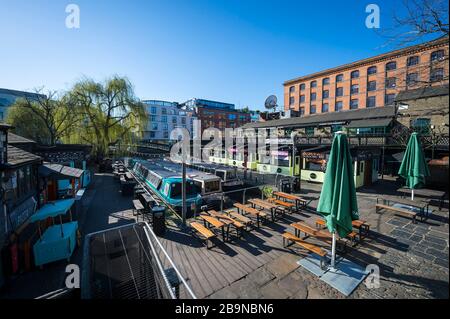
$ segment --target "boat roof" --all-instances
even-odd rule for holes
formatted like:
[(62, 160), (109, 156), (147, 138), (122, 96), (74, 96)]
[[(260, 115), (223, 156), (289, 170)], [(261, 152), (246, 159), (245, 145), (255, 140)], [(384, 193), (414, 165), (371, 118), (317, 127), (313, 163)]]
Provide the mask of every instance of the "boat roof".
[[(196, 169), (188, 167), (187, 169), (186, 167), (186, 174), (188, 178), (196, 180), (210, 181), (221, 180), (218, 176), (205, 172), (200, 171)], [(152, 160), (156, 165), (160, 165), (164, 168), (166, 169), (173, 170), (178, 173), (181, 173), (182, 168), (181, 164), (173, 162), (169, 160)]]
[(235, 168), (219, 164), (211, 163), (207, 163), (201, 162), (203, 163), (193, 164), (196, 165), (198, 167), (202, 167), (214, 169), (219, 170), (226, 170), (228, 171), (233, 170), (234, 172)]
[(162, 178), (168, 178), (172, 177), (174, 178), (181, 177), (181, 175), (169, 170), (165, 169), (162, 167), (148, 161), (140, 161), (142, 160), (136, 162), (138, 163), (145, 167), (152, 172)]

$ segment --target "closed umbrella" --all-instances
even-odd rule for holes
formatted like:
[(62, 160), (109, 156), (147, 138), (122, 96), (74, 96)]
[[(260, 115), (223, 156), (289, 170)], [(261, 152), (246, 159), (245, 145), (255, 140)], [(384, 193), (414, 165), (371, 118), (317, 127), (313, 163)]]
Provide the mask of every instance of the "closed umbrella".
[(317, 211), (324, 216), (328, 230), (332, 233), (332, 252), (331, 267), (335, 268), (335, 257), (336, 233), (342, 238), (347, 236), (352, 230), (352, 221), (359, 218), (354, 179), (352, 158), (350, 152), (346, 135), (342, 132), (337, 132), (334, 137), (330, 154), (327, 165), (324, 182), (317, 208)]
[(420, 141), (419, 135), (416, 133), (412, 133), (407, 146), (401, 165), (399, 169), (398, 174), (405, 179), (407, 187), (411, 189), (411, 200), (414, 200), (414, 189), (420, 188), (425, 185), (425, 177), (430, 176), (430, 172), (423, 151)]

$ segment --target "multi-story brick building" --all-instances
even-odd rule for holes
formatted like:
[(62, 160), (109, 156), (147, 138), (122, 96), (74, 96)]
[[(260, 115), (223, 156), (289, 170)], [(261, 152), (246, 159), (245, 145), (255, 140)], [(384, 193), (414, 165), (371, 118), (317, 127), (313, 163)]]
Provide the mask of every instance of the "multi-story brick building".
[(251, 113), (238, 110), (236, 110), (234, 104), (220, 102), (201, 99), (192, 99), (183, 103), (184, 108), (194, 111), (195, 114), (201, 125), (201, 132), (208, 128), (213, 127), (223, 131), (226, 128), (237, 128), (247, 123), (251, 122)]
[(430, 86), (448, 84), (449, 64), (448, 65), (449, 47), (448, 36), (436, 40), (383, 54), (315, 73), (286, 81), (284, 85), (284, 100), (285, 110), (293, 109), (300, 112), (300, 116), (346, 110), (385, 106), (394, 104), (395, 98), (399, 92), (426, 86)]

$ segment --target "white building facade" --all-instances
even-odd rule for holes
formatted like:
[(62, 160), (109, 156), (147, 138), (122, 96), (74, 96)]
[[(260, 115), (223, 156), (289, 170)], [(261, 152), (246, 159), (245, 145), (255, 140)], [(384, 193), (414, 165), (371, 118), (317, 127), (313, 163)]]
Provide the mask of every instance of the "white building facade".
[(193, 123), (196, 117), (194, 116), (192, 111), (181, 109), (180, 105), (176, 102), (171, 102), (156, 100), (144, 100), (143, 102), (145, 106), (148, 117), (148, 122), (142, 133), (142, 139), (145, 141), (159, 140), (157, 141), (170, 141), (170, 132), (176, 128), (183, 128), (187, 129), (192, 137)]

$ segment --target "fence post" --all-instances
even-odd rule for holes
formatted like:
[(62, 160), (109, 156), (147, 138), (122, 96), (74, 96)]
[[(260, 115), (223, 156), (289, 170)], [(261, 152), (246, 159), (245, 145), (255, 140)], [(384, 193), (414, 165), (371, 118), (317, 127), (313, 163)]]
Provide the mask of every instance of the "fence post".
[(246, 193), (246, 189), (244, 189), (243, 194), (243, 199), (242, 204), (245, 205), (245, 201), (246, 195), (245, 197)]
[(223, 211), (224, 198), (224, 194), (222, 191), (221, 200), (221, 214)]

